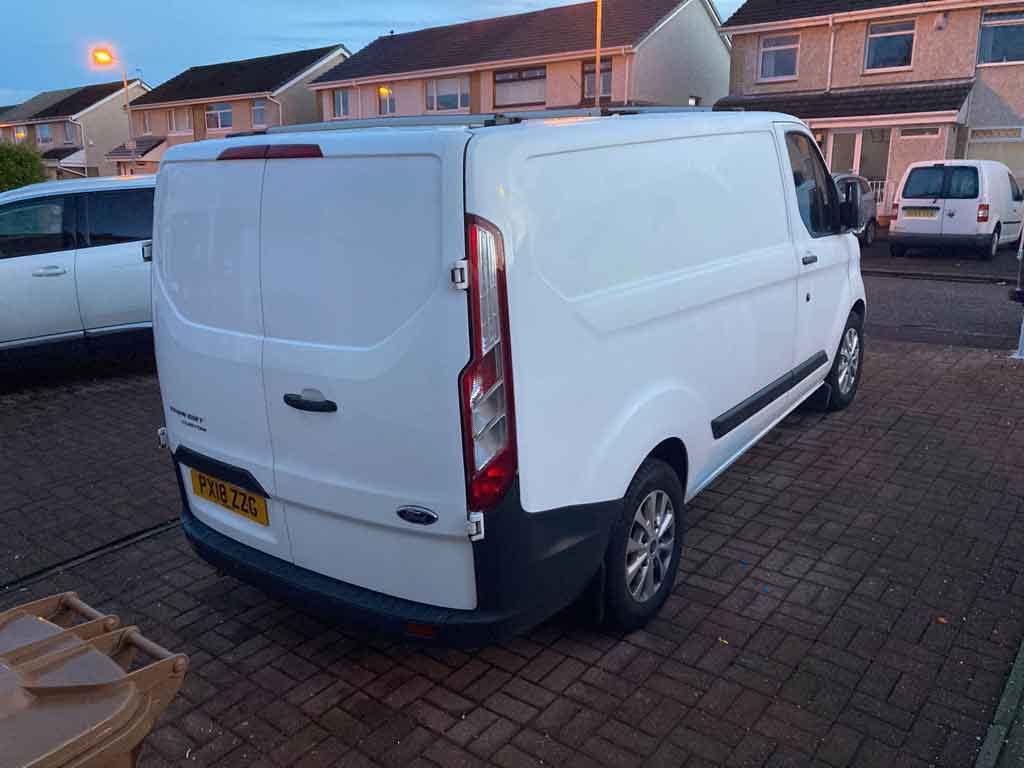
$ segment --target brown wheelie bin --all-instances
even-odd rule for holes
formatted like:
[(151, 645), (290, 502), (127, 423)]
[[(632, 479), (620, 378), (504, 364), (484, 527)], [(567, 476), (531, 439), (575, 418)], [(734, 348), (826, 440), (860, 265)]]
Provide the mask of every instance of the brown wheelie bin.
[[(188, 662), (187, 656), (172, 653), (142, 636), (136, 627), (121, 627), (117, 616), (103, 614), (81, 601), (74, 592), (67, 592), (0, 612), (0, 768), (129, 768), (135, 765), (143, 740), (180, 688)], [(147, 664), (135, 659), (140, 651)]]

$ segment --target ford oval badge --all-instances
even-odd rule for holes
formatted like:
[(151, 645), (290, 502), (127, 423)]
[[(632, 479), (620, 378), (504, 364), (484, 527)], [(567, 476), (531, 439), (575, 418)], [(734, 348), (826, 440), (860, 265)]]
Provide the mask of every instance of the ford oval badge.
[(407, 522), (419, 525), (430, 525), (436, 523), (439, 519), (437, 514), (431, 510), (422, 507), (414, 506), (407, 506), (397, 509), (398, 516)]

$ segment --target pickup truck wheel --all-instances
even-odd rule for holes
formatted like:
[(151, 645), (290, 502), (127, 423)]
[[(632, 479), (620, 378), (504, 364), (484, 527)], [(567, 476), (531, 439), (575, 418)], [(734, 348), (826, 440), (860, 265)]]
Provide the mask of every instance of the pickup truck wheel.
[(606, 556), (606, 618), (610, 624), (624, 631), (635, 630), (645, 625), (655, 616), (671, 593), (678, 570), (682, 543), (686, 526), (683, 489), (678, 475), (666, 462), (649, 457), (636, 473), (625, 496), (622, 513), (613, 526)]
[(828, 410), (835, 411), (842, 410), (849, 406), (855, 398), (861, 376), (864, 350), (861, 316), (855, 312), (851, 312), (847, 320), (832, 367), (825, 382), (831, 387), (831, 396)]

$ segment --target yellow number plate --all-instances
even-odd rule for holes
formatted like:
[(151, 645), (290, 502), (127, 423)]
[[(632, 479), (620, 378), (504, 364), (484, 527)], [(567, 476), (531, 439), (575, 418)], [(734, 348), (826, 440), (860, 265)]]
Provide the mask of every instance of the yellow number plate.
[(264, 526), (268, 526), (269, 522), (266, 499), (261, 496), (253, 494), (239, 487), (191, 468), (192, 487), (195, 494), (245, 518)]
[(905, 208), (904, 213), (907, 218), (935, 218), (938, 209), (930, 208)]

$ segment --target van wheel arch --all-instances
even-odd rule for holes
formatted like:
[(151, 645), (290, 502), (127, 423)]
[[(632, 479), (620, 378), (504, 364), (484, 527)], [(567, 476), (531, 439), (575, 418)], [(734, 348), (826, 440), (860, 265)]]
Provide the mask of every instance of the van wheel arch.
[(866, 306), (864, 300), (858, 299), (851, 308), (851, 312), (858, 315), (862, 323), (864, 322), (866, 314)]
[(687, 488), (688, 468), (688, 455), (683, 441), (677, 437), (672, 437), (664, 440), (655, 447), (645, 458), (657, 458), (667, 463), (677, 474), (685, 496)]

